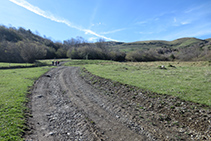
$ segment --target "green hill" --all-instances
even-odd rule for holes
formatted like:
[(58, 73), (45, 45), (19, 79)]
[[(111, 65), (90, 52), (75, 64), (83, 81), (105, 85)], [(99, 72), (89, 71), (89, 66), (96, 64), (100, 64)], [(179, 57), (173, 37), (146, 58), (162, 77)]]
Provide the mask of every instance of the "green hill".
[(54, 43), (54, 42), (48, 39), (42, 37), (31, 32), (29, 29), (27, 30), (21, 27), (17, 29), (13, 27), (8, 28), (4, 26), (0, 25), (0, 62), (4, 62), (23, 63), (23, 62), (32, 63), (36, 61), (34, 60), (41, 59), (46, 59), (63, 57), (59, 51), (58, 53), (58, 49), (62, 47), (62, 44), (58, 43)]
[(4, 26), (0, 26), (0, 62), (21, 63), (25, 62), (29, 63), (33, 63), (37, 60), (43, 59), (64, 58), (68, 57), (74, 59), (101, 59), (105, 60), (126, 61), (164, 61), (173, 60), (188, 61), (211, 60), (211, 38), (203, 40), (195, 38), (180, 38), (172, 41), (158, 40), (139, 41), (128, 43), (111, 41), (107, 42), (103, 39), (99, 39), (99, 41), (92, 43), (88, 42), (81, 37), (72, 38), (67, 40), (64, 40), (63, 43), (59, 42), (54, 42), (48, 39), (42, 37), (31, 32), (29, 29), (27, 30), (21, 27), (17, 29), (12, 27), (8, 28)]
[(128, 43), (121, 43), (121, 45), (118, 41), (117, 44), (113, 44), (112, 48), (118, 49), (118, 50), (122, 51), (129, 52), (137, 50), (146, 50), (160, 48), (169, 48), (173, 49), (184, 48), (199, 44), (207, 45), (206, 44), (207, 42), (211, 42), (211, 38), (209, 39), (203, 40), (195, 38), (181, 38), (172, 41), (156, 40), (140, 41)]

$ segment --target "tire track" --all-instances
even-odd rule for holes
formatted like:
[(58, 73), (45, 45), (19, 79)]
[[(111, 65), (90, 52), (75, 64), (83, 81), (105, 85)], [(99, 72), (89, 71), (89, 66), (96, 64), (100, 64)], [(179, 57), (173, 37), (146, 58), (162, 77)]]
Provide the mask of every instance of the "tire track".
[(87, 140), (94, 141), (101, 140), (101, 136), (96, 134), (95, 128), (86, 118), (85, 114), (74, 105), (67, 94), (64, 92), (58, 79), (64, 68), (60, 67), (59, 68), (53, 69), (38, 79), (35, 84), (32, 92), (31, 103), (31, 118), (28, 119), (28, 123), (30, 130), (25, 137), (26, 140), (31, 141), (59, 141), (57, 140), (63, 141), (72, 140), (70, 141), (79, 140)]
[[(81, 109), (86, 113), (91, 120), (95, 123), (97, 127), (101, 129), (103, 132), (108, 138), (108, 140), (131, 140), (135, 141), (146, 140), (148, 139), (143, 135), (140, 135), (134, 132), (124, 125), (113, 115), (105, 110), (100, 104), (104, 103), (108, 104), (110, 103), (105, 100), (107, 99), (102, 99), (103, 97), (99, 95), (99, 92), (98, 92), (92, 88), (82, 80), (81, 79), (78, 72), (80, 68), (74, 68), (70, 67), (66, 69), (61, 73), (59, 78), (61, 83), (65, 90), (67, 90), (71, 97), (71, 100)], [(112, 105), (107, 105), (107, 107), (112, 107)]]
[(68, 140), (72, 141), (77, 140), (87, 141), (110, 140), (118, 141), (119, 140), (132, 140), (134, 141), (147, 140), (146, 136), (138, 134), (129, 128), (119, 120), (115, 114), (111, 111), (114, 106), (112, 103), (91, 86), (84, 81), (80, 76), (79, 71), (81, 69), (74, 67), (59, 67), (51, 70), (47, 73), (41, 77), (35, 82), (34, 87), (32, 91), (31, 102), (31, 116), (28, 120), (28, 124), (30, 129), (26, 134), (25, 139), (29, 141), (33, 140), (38, 141), (54, 141), (61, 140), (65, 141)]

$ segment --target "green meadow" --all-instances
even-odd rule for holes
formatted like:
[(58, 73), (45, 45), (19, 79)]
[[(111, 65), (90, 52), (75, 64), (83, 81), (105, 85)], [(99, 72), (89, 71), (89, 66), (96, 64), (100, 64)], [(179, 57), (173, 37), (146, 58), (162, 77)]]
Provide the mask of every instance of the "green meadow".
[(30, 86), (32, 86), (35, 80), (40, 76), (47, 71), (48, 71), (48, 69), (44, 67), (40, 67), (36, 68), (14, 69), (0, 70), (0, 139), (1, 141), (12, 140), (10, 141), (17, 140), (22, 140), (21, 137), (23, 132), (26, 127), (25, 126), (25, 113), (23, 113), (27, 110), (25, 104), (27, 100), (26, 96)]
[[(211, 62), (154, 62), (126, 63), (122, 63), (112, 62), (114, 63), (100, 64), (90, 64), (84, 66), (87, 70), (94, 74), (99, 76), (126, 84), (133, 85), (145, 90), (149, 90), (157, 93), (164, 94), (172, 95), (178, 97), (187, 101), (191, 101), (211, 106)], [(164, 65), (166, 69), (161, 69), (160, 66)]]
[(81, 66), (93, 64), (102, 64), (107, 63), (111, 63), (114, 61), (104, 60), (69, 60), (68, 62), (63, 65), (66, 66)]
[(1, 61), (0, 65), (0, 69), (2, 67), (8, 67), (21, 66), (32, 66), (34, 64), (26, 63), (2, 63)]

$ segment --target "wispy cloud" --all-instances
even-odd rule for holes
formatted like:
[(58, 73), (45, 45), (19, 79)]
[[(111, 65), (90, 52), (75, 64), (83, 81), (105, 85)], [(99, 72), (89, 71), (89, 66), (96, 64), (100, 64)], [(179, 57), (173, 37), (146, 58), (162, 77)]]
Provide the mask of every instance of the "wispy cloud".
[(188, 21), (184, 21), (180, 23), (183, 25), (186, 25), (191, 23)]
[(85, 34), (91, 34), (96, 36), (100, 38), (105, 38), (103, 39), (115, 41), (117, 40), (113, 39), (112, 39), (96, 33), (96, 32), (93, 31), (88, 29), (85, 29), (77, 25), (76, 25), (65, 19), (58, 17), (55, 16), (51, 13), (43, 10), (38, 7), (35, 6), (31, 4), (25, 0), (9, 0), (12, 2), (32, 12), (43, 17), (59, 23), (62, 23), (70, 27), (78, 30), (81, 31), (85, 32)]
[(174, 16), (174, 23), (178, 22), (177, 21), (177, 20)]
[(139, 34), (153, 34), (155, 32), (139, 32)]
[(90, 23), (90, 25), (89, 29), (92, 27), (96, 26), (105, 25), (104, 23), (100, 22), (96, 23)]
[(199, 5), (201, 6), (198, 6), (190, 8), (189, 9), (184, 12), (186, 13), (191, 13), (192, 12), (200, 9), (203, 8), (204, 5)]
[(90, 19), (90, 27), (88, 28), (90, 28), (96, 24), (93, 24), (93, 20), (95, 19), (96, 14), (98, 10), (98, 6), (99, 8), (98, 4), (94, 9)]
[(136, 25), (140, 25), (147, 24), (149, 22), (147, 21), (140, 21), (135, 23)]
[(186, 20), (182, 21), (176, 20), (174, 18), (173, 26), (178, 26), (176, 27), (181, 26), (187, 25), (192, 23), (190, 20), (188, 21), (189, 20), (185, 21)]
[(211, 29), (207, 28), (211, 25), (208, 25), (200, 27), (195, 27), (195, 29), (193, 29), (191, 28), (179, 31), (174, 31), (171, 33), (167, 34), (163, 36), (161, 34), (160, 38), (166, 40), (173, 40), (178, 38), (187, 37), (199, 37), (207, 35), (210, 35), (211, 33)]
[(163, 20), (159, 17), (161, 16), (152, 16), (154, 17), (150, 18), (140, 21), (135, 22), (135, 25), (139, 25), (144, 26), (148, 24), (150, 24), (160, 21), (158, 20)]
[(87, 40), (90, 41), (92, 42), (97, 40), (97, 37), (91, 37)]
[(125, 28), (120, 28), (122, 29), (118, 29), (110, 31), (105, 32), (101, 32), (101, 34), (109, 34), (114, 33), (125, 30)]

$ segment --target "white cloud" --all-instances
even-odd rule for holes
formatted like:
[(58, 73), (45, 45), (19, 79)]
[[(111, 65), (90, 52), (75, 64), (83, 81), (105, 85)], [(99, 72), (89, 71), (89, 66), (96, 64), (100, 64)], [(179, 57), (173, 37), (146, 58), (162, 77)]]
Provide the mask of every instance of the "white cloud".
[(90, 29), (95, 26), (99, 26), (106, 25), (104, 23), (100, 22), (96, 23), (90, 23), (89, 29)]
[(185, 25), (190, 24), (193, 22), (191, 21), (193, 20), (189, 19), (184, 20), (184, 19), (185, 18), (181, 19), (174, 18), (173, 20), (173, 24), (172, 22), (173, 26), (181, 26)]
[(101, 32), (101, 34), (109, 34), (114, 33), (125, 30), (125, 28), (120, 28), (122, 29), (118, 29), (110, 31), (105, 32)]
[(141, 25), (148, 23), (148, 21), (138, 21), (140, 22), (137, 22), (134, 24)]
[(118, 41), (110, 38), (108, 38), (102, 35), (96, 33), (88, 29), (84, 29), (82, 30), (86, 33), (84, 34), (91, 34), (101, 38), (108, 39), (106, 40)]
[(30, 11), (45, 18), (49, 19), (56, 22), (65, 24), (70, 27), (85, 32), (85, 34), (91, 34), (101, 38), (103, 38), (107, 40), (109, 40), (116, 41), (116, 40), (106, 37), (102, 35), (100, 35), (96, 33), (95, 32), (88, 29), (85, 29), (79, 26), (74, 24), (69, 21), (68, 20), (57, 17), (55, 17), (52, 13), (48, 12), (45, 11), (37, 7), (32, 5), (25, 0), (9, 0), (12, 2), (24, 8), (25, 8)]
[(182, 25), (186, 25), (191, 23), (190, 22), (186, 21), (181, 22)]
[(153, 34), (155, 32), (138, 32), (141, 34)]
[(97, 39), (99, 38), (95, 37), (91, 37), (87, 40), (91, 42), (98, 40)]
[(186, 13), (191, 13), (192, 12), (200, 9), (203, 8), (204, 5), (199, 5), (201, 6), (198, 6), (190, 8), (189, 9), (184, 12)]

